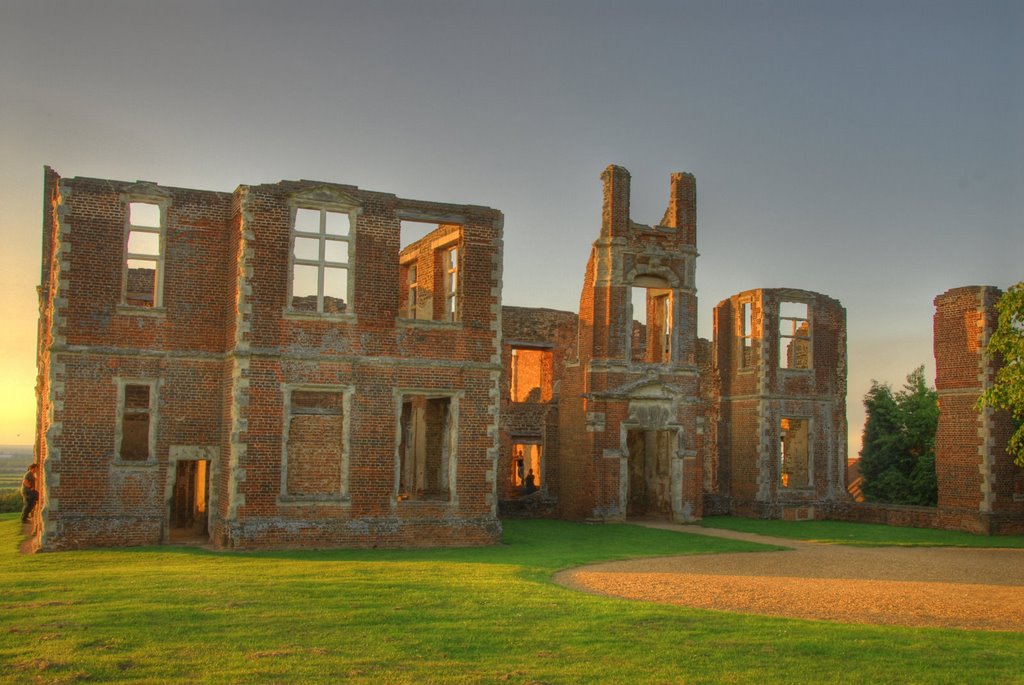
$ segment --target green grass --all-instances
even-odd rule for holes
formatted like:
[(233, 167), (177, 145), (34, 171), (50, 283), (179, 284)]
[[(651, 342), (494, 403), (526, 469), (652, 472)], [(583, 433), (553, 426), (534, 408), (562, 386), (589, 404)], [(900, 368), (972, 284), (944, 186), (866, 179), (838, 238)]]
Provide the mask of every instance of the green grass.
[(0, 682), (164, 682), (603, 683), (1024, 682), (1024, 652), (1021, 634), (862, 626), (740, 615), (592, 596), (560, 588), (548, 580), (554, 570), (599, 559), (765, 549), (748, 543), (621, 525), (591, 526), (552, 521), (506, 522), (505, 545), (482, 549), (221, 553), (189, 548), (149, 548), (18, 555), (19, 527), (13, 515), (0, 516), (0, 616)]
[(722, 529), (790, 539), (849, 545), (870, 546), (927, 546), (1005, 548), (1024, 548), (1024, 536), (984, 536), (952, 531), (835, 521), (794, 521), (762, 520), (723, 516), (706, 518), (700, 523), (701, 527)]

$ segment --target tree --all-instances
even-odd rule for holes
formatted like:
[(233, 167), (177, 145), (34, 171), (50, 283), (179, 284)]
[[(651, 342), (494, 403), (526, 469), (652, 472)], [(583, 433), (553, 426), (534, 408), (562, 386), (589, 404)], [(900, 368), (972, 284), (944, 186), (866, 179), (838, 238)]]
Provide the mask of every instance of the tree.
[(908, 375), (903, 390), (894, 393), (891, 386), (874, 381), (864, 400), (867, 416), (861, 453), (860, 472), (864, 479), (862, 490), (867, 500), (903, 504), (934, 506), (937, 502), (937, 487), (934, 451), (939, 412), (937, 392), (927, 386), (922, 365)]
[(980, 396), (977, 407), (981, 410), (986, 407), (1007, 410), (1017, 423), (1017, 429), (1008, 442), (1007, 449), (1018, 465), (1024, 467), (1024, 281), (1010, 287), (997, 302), (998, 324), (988, 343), (987, 352), (1001, 355), (1003, 364), (996, 374), (993, 385)]

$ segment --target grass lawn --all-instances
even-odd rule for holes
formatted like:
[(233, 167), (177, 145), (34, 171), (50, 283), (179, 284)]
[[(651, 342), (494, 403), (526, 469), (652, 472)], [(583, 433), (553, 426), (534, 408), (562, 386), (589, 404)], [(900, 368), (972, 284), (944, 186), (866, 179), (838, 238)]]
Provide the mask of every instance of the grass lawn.
[(872, 546), (918, 546), (1024, 548), (1024, 536), (985, 536), (959, 532), (920, 528), (901, 527), (838, 521), (794, 521), (762, 520), (723, 516), (706, 518), (700, 523), (701, 527), (726, 529), (736, 531), (783, 538), (849, 545)]
[(0, 628), (0, 681), (10, 683), (96, 681), (152, 683), (170, 682), (597, 683), (1024, 682), (1024, 635), (1011, 633), (859, 626), (713, 612), (592, 596), (564, 589), (548, 581), (554, 570), (591, 561), (632, 556), (724, 552), (767, 548), (741, 542), (623, 525), (588, 526), (556, 521), (506, 522), (505, 546), (454, 550), (219, 553), (190, 548), (152, 548), (18, 555), (19, 526), (14, 515), (0, 516), (0, 585), (3, 589)]

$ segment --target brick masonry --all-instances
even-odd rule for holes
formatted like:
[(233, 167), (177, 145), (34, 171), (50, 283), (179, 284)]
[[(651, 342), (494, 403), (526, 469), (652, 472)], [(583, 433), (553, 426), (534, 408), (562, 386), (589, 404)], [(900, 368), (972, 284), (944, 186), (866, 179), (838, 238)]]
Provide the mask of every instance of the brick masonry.
[[(206, 503), (209, 540), (219, 547), (474, 545), (495, 543), (500, 535), (493, 473), (498, 452), (497, 383), (500, 375), (501, 213), (485, 207), (416, 201), (342, 185), (305, 181), (241, 187), (231, 194), (84, 178), (65, 179), (45, 170), (44, 257), (40, 292), (39, 451), (44, 464), (41, 549), (166, 543), (171, 539), (169, 501), (178, 459), (205, 460), (211, 469)], [(311, 313), (289, 306), (293, 217), (296, 207), (339, 209), (356, 218), (348, 242), (348, 303), (342, 312)], [(404, 217), (458, 226), (460, 288), (456, 321), (418, 321), (399, 318), (399, 221)], [(398, 420), (405, 397), (444, 397), (448, 408), (443, 496), (400, 498), (395, 477), (400, 463)], [(163, 208), (162, 289), (157, 307), (126, 304), (122, 291), (129, 203), (160, 203)], [(148, 413), (151, 449), (144, 459), (126, 459), (118, 450), (124, 407), (120, 397), (124, 384), (147, 384), (153, 397)], [(304, 393), (327, 393), (335, 398), (311, 416), (290, 413), (289, 398)], [(315, 429), (335, 443), (330, 449), (312, 448), (308, 432), (316, 421), (332, 425)]]
[[(705, 391), (717, 425), (717, 451), (709, 454), (707, 468), (716, 474), (706, 488), (710, 501), (728, 500), (730, 513), (769, 518), (820, 518), (823, 512), (848, 499), (845, 486), (846, 442), (846, 311), (836, 300), (815, 292), (793, 289), (760, 289), (742, 292), (717, 304), (714, 313), (715, 337), (711, 362), (712, 382)], [(809, 447), (807, 463), (792, 473), (791, 483), (783, 453), (783, 421), (805, 421)], [(791, 321), (779, 315), (792, 305), (805, 313), (807, 338), (793, 343), (780, 332), (792, 332)], [(800, 363), (787, 367), (786, 351), (793, 345), (800, 345)]]
[(947, 291), (935, 298), (934, 345), (937, 370), (936, 383), (940, 406), (939, 426), (936, 438), (936, 472), (939, 488), (938, 507), (949, 521), (943, 526), (987, 533), (1024, 533), (1024, 470), (1014, 465), (1005, 447), (1014, 429), (1013, 420), (1008, 413), (987, 408), (980, 412), (975, 407), (979, 394), (991, 385), (1002, 360), (986, 352), (988, 340), (996, 326), (997, 316), (994, 306), (1002, 292), (997, 288), (986, 286), (968, 286)]
[[(248, 186), (226, 193), (44, 173), (43, 242), (39, 324), (37, 457), (44, 467), (35, 547), (47, 550), (168, 543), (192, 533), (220, 548), (427, 546), (492, 544), (500, 538), (499, 515), (617, 522), (637, 515), (692, 522), (707, 514), (887, 521), (992, 532), (1022, 531), (1024, 480), (1000, 450), (1010, 432), (1004, 416), (972, 410), (999, 362), (984, 355), (997, 289), (963, 287), (937, 297), (935, 332), (941, 415), (937, 461), (941, 502), (937, 511), (851, 505), (845, 489), (846, 318), (839, 301), (799, 289), (761, 289), (742, 292), (716, 305), (713, 341), (696, 338), (696, 189), (692, 174), (672, 174), (668, 207), (660, 224), (643, 226), (630, 219), (630, 174), (619, 166), (605, 168), (601, 227), (583, 275), (579, 312), (502, 306), (502, 214), (487, 207), (412, 200), (341, 184), (303, 180)], [(160, 210), (156, 227), (138, 229), (129, 211), (134, 202)], [(407, 220), (435, 225), (419, 241), (401, 246), (401, 224)]]
[[(696, 196), (694, 176), (674, 173), (670, 180), (669, 206), (660, 225), (640, 225), (630, 218), (630, 174), (623, 168), (610, 165), (603, 173), (604, 193), (601, 228), (586, 268), (580, 302), (576, 349), (566, 357), (559, 401), (559, 468), (560, 510), (562, 517), (601, 521), (618, 521), (630, 516), (653, 515), (679, 521), (699, 520), (702, 509), (703, 404), (699, 394), (699, 373), (696, 356)], [(631, 305), (632, 289), (646, 288), (647, 330), (638, 336), (635, 321), (642, 317)], [(643, 339), (645, 351), (638, 350), (638, 339)]]

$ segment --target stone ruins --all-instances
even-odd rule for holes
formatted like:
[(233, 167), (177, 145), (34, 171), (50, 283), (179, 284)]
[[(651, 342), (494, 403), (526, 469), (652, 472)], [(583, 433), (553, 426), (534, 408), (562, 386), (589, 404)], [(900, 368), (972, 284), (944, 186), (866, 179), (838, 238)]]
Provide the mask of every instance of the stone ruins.
[(995, 362), (984, 353), (999, 290), (987, 287), (956, 288), (936, 298), (935, 347), (942, 412), (936, 457), (941, 499), (936, 509), (855, 504), (846, 491), (846, 316), (840, 302), (802, 289), (759, 289), (739, 293), (715, 306), (713, 340), (696, 336), (696, 192), (694, 175), (672, 174), (667, 211), (659, 225), (639, 225), (630, 218), (630, 174), (619, 166), (605, 169), (602, 223), (584, 272), (578, 313), (502, 305), (502, 213), (491, 208), (406, 199), (349, 185), (311, 181), (241, 186), (229, 193), (87, 178), (64, 178), (46, 167), (38, 357), (36, 458), (42, 465), (42, 499), (33, 530), (36, 550), (199, 542), (228, 549), (482, 545), (499, 541), (502, 517), (547, 517), (608, 523), (646, 516), (688, 523), (710, 514), (796, 519), (829, 518), (943, 527), (983, 532), (1024, 532), (1024, 482), (1003, 449), (1010, 431), (1009, 416), (974, 411), (973, 401), (991, 379)]

